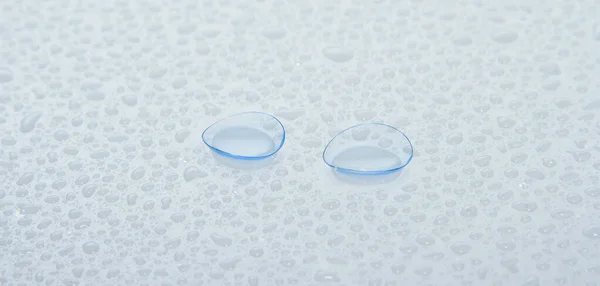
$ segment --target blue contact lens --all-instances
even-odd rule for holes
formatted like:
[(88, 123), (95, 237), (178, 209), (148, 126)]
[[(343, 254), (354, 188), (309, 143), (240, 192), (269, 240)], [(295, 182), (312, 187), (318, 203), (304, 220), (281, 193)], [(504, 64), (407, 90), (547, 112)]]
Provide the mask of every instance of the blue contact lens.
[(378, 123), (366, 123), (353, 126), (344, 130), (335, 136), (328, 144), (323, 153), (323, 158), (324, 162), (336, 171), (347, 174), (358, 175), (380, 175), (389, 174), (400, 170), (406, 166), (412, 159), (413, 155), (413, 147), (407, 136), (399, 130), (389, 125)]
[(227, 117), (214, 123), (204, 130), (202, 135), (202, 139), (207, 146), (217, 155), (223, 157), (229, 161), (233, 160), (252, 161), (258, 161), (271, 158), (280, 150), (285, 141), (285, 130), (281, 122), (275, 117), (269, 114), (258, 112), (246, 112)]

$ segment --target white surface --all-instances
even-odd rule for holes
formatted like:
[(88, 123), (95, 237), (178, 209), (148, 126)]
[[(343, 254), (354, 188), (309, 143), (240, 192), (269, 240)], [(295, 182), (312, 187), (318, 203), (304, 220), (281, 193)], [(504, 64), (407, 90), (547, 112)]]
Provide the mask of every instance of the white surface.
[[(370, 285), (598, 285), (600, 278), (600, 120), (600, 32), (597, 1), (370, 1), (23, 1), (0, 1), (0, 279), (2, 285), (318, 285), (323, 284)], [(328, 138), (350, 125), (375, 119), (402, 129), (415, 144), (415, 158), (399, 179), (383, 186), (358, 186), (337, 181), (320, 158)], [(203, 128), (223, 117), (248, 109), (276, 113), (287, 128), (289, 138), (273, 165), (255, 172), (234, 171), (217, 163), (199, 138)]]

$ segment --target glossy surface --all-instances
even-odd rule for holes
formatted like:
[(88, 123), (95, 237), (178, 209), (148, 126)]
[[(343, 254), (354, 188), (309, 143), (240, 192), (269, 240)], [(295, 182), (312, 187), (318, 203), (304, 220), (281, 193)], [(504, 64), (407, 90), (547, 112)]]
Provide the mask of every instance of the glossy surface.
[[(600, 217), (600, 31), (597, 1), (365, 0), (248, 1), (244, 0), (104, 0), (100, 1), (32, 0), (0, 0), (0, 284), (5, 285), (251, 285), (311, 285), (589, 286), (599, 284)], [(406, 133), (415, 147), (413, 161), (389, 184), (365, 185), (341, 183), (321, 158), (326, 143), (346, 127), (365, 122), (384, 122)], [(273, 162), (261, 169), (237, 170), (219, 163), (200, 137), (204, 128), (229, 115), (252, 110), (268, 112), (280, 119), (286, 128), (286, 141)]]

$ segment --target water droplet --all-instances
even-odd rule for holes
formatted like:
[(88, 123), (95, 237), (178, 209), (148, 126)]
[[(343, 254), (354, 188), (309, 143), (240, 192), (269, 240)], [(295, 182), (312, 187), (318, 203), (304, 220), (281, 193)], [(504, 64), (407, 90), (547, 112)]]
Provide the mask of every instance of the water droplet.
[(214, 233), (210, 235), (211, 240), (216, 244), (220, 246), (227, 247), (231, 246), (233, 243), (233, 239), (224, 235)]
[(457, 145), (463, 142), (463, 134), (460, 132), (454, 132), (450, 134), (449, 134), (446, 139), (446, 142), (451, 145)]
[(185, 168), (183, 175), (184, 178), (186, 182), (192, 181), (198, 178), (204, 178), (209, 175), (205, 172), (196, 167), (192, 166)]
[(535, 202), (527, 201), (519, 201), (515, 202), (511, 205), (513, 209), (524, 212), (534, 212), (538, 207), (536, 203)]
[(323, 55), (327, 58), (335, 62), (341, 63), (346, 62), (352, 59), (354, 55), (353, 51), (350, 50), (342, 47), (332, 46), (331, 47), (327, 47), (322, 50)]
[(165, 248), (168, 249), (174, 249), (178, 247), (181, 243), (181, 239), (179, 238), (172, 238), (174, 239), (169, 239), (165, 244)]
[(86, 97), (88, 100), (95, 101), (99, 101), (104, 100), (106, 96), (104, 92), (99, 91), (95, 90), (96, 91), (90, 91), (86, 93)]
[(545, 152), (550, 149), (551, 145), (552, 147), (552, 142), (548, 141), (546, 141), (541, 143), (536, 147), (536, 151), (537, 151), (541, 153)]
[(575, 213), (569, 210), (563, 209), (561, 210), (557, 210), (551, 213), (551, 216), (556, 219), (562, 220), (567, 219), (573, 216), (574, 214)]
[(41, 229), (45, 229), (46, 228), (52, 224), (52, 221), (49, 219), (45, 219), (43, 220), (38, 224), (37, 228), (41, 230)]
[(437, 216), (434, 220), (434, 224), (437, 225), (444, 225), (449, 223), (449, 218), (445, 216)]
[(589, 188), (584, 191), (586, 195), (593, 198), (600, 197), (600, 188), (596, 187), (591, 187), (593, 188)]
[(88, 185), (82, 188), (82, 195), (86, 198), (88, 198), (92, 196), (96, 190), (97, 188), (97, 186), (92, 184), (93, 185)]
[(319, 271), (315, 274), (314, 279), (315, 281), (320, 282), (340, 282), (340, 278), (339, 278), (337, 273), (332, 272), (328, 271)]
[(433, 268), (431, 267), (423, 267), (425, 268), (420, 268), (415, 270), (414, 272), (416, 275), (423, 276), (428, 276), (433, 272)]
[(526, 171), (526, 175), (534, 179), (539, 180), (543, 180), (545, 177), (544, 173), (537, 169), (530, 169)]
[(589, 238), (594, 239), (600, 239), (600, 225), (592, 225), (583, 229), (583, 235)]
[(345, 236), (341, 235), (336, 235), (328, 240), (328, 244), (330, 247), (334, 247), (339, 245), (345, 240)]
[(397, 275), (402, 274), (406, 269), (407, 268), (403, 265), (399, 265), (395, 264), (397, 265), (392, 265), (390, 268), (392, 272), (393, 273)]
[(281, 27), (273, 27), (265, 29), (262, 31), (262, 35), (272, 40), (278, 40), (284, 38), (286, 35), (286, 30)]
[(415, 239), (416, 242), (422, 245), (423, 245), (427, 246), (432, 245), (435, 243), (435, 239), (430, 235), (426, 234), (419, 234)]
[(41, 208), (41, 206), (37, 205), (18, 204), (19, 212), (19, 214), (23, 215), (32, 214), (36, 214)]
[(458, 46), (467, 46), (472, 44), (472, 39), (467, 35), (459, 35), (459, 36), (453, 39), (453, 43)]
[(492, 157), (488, 155), (484, 155), (477, 157), (474, 161), (475, 165), (476, 165), (481, 167), (488, 166), (490, 162), (492, 159)]
[(252, 182), (253, 179), (251, 175), (247, 174), (242, 174), (236, 181), (236, 183), (242, 185), (247, 185)]
[(566, 201), (571, 204), (578, 204), (582, 202), (583, 201), (583, 197), (581, 195), (573, 193), (571, 193), (566, 196)]
[(20, 186), (26, 185), (32, 182), (34, 178), (34, 174), (31, 172), (27, 172), (23, 174), (16, 182), (17, 185)]
[(88, 254), (94, 254), (98, 252), (100, 247), (99, 247), (98, 243), (97, 243), (93, 241), (89, 241), (85, 243), (82, 246), (83, 251)]
[(498, 117), (497, 119), (497, 123), (500, 127), (505, 128), (511, 128), (515, 126), (516, 122), (516, 121), (510, 118), (504, 117)]
[(140, 166), (132, 171), (130, 176), (132, 180), (138, 180), (142, 179), (145, 175), (145, 168), (142, 166)]
[(425, 221), (427, 217), (425, 213), (422, 213), (419, 212), (412, 214), (410, 217), (411, 220), (417, 222), (421, 222)]
[(219, 265), (222, 269), (227, 270), (233, 270), (236, 266), (239, 261), (240, 261), (240, 258), (231, 258), (233, 259), (226, 260), (219, 263)]
[(0, 67), (0, 84), (6, 83), (12, 81), (13, 79), (13, 72), (7, 67)]
[(506, 251), (511, 251), (515, 249), (516, 247), (516, 245), (512, 242), (500, 242), (496, 244), (496, 247), (501, 250)]
[(328, 231), (328, 226), (326, 225), (321, 225), (316, 228), (316, 233), (320, 235), (323, 235), (327, 233)]
[(377, 114), (378, 113), (372, 110), (356, 110), (354, 113), (355, 118), (359, 121), (363, 121), (363, 122), (372, 120)]
[(389, 216), (394, 216), (397, 212), (398, 211), (396, 207), (388, 205), (384, 209), (384, 213)]
[[(72, 252), (75, 248), (75, 246), (73, 245), (70, 245), (66, 246), (57, 252), (60, 254), (58, 255), (65, 256)], [(59, 235), (62, 236), (62, 234)]]
[(456, 254), (461, 255), (463, 255), (469, 252), (472, 248), (470, 245), (466, 244), (455, 244), (451, 246), (451, 250)]
[(172, 215), (171, 216), (171, 220), (176, 223), (179, 223), (185, 221), (186, 217), (187, 216), (183, 213), (176, 213)]
[(264, 254), (264, 250), (261, 248), (256, 247), (249, 250), (249, 254), (254, 257), (260, 257)]
[(173, 80), (172, 85), (172, 87), (175, 89), (179, 89), (184, 88), (187, 84), (188, 82), (186, 78), (184, 77), (177, 77)]
[(515, 227), (509, 226), (501, 226), (497, 228), (498, 232), (499, 232), (505, 235), (513, 234), (517, 232), (517, 229)]
[(87, 218), (84, 218), (77, 222), (74, 226), (75, 229), (83, 229), (89, 227), (91, 223), (91, 220)]
[(511, 161), (514, 163), (521, 163), (528, 159), (528, 155), (524, 153), (518, 153), (511, 156)]
[(556, 225), (552, 224), (548, 224), (541, 226), (538, 230), (539, 233), (544, 234), (549, 234), (553, 232), (556, 228)]
[(134, 94), (127, 94), (123, 96), (122, 95), (122, 99), (123, 103), (124, 103), (129, 106), (133, 106), (137, 105), (138, 100), (136, 95)]
[(340, 201), (336, 199), (332, 199), (327, 201), (321, 204), (324, 209), (331, 210), (337, 209), (340, 205)]
[(97, 150), (99, 151), (95, 151), (90, 154), (90, 158), (99, 160), (104, 159), (106, 159), (110, 154), (111, 153), (106, 150)]
[(495, 41), (499, 43), (506, 44), (511, 43), (517, 40), (518, 36), (518, 34), (512, 31), (504, 31), (506, 32), (501, 32), (493, 35), (492, 38)]
[(476, 217), (478, 213), (477, 207), (475, 206), (471, 205), (463, 208), (460, 212), (461, 216), (466, 217)]
[(35, 127), (36, 123), (42, 115), (43, 114), (39, 112), (35, 112), (35, 113), (28, 114), (28, 115), (22, 118), (20, 122), (20, 126), (19, 130), (23, 133), (27, 133), (33, 131)]
[(304, 147), (309, 148), (317, 148), (321, 146), (321, 140), (317, 138), (306, 138), (301, 141), (301, 145)]

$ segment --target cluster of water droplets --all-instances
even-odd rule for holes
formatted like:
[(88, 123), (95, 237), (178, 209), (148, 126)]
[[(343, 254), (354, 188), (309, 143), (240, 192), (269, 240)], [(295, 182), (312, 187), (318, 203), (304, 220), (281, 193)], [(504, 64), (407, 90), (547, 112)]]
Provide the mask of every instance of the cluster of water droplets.
[[(594, 285), (600, 276), (600, 151), (599, 84), (593, 75), (600, 74), (600, 34), (590, 1), (561, 1), (557, 4), (460, 1), (454, 5), (443, 1), (318, 1), (183, 1), (161, 2), (111, 1), (76, 2), (55, 0), (51, 1), (5, 1), (0, 4), (0, 214), (0, 284), (15, 285), (143, 284), (178, 285), (319, 285), (328, 283), (350, 285)], [(384, 122), (402, 129), (414, 142), (415, 158), (398, 180), (381, 186), (357, 186), (336, 180), (320, 157), (329, 138), (350, 125), (368, 121)], [(202, 129), (223, 116), (251, 109), (274, 113), (284, 123), (289, 137), (272, 166), (253, 171), (234, 170), (217, 163), (199, 138)]]

